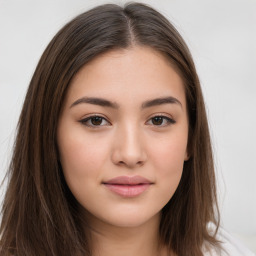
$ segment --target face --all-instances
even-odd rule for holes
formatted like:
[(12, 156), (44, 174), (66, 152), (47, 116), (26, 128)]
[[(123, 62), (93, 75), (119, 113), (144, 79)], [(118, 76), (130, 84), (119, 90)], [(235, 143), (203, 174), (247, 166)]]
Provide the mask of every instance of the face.
[(180, 181), (184, 162), (187, 158), (188, 124), (184, 86), (180, 77), (162, 55), (150, 48), (144, 47), (135, 47), (128, 49), (108, 52), (96, 58), (82, 68), (73, 79), (68, 90), (58, 125), (57, 137), (60, 159), (67, 184), (79, 203), (94, 220), (120, 227), (135, 227), (143, 224), (160, 214), (161, 210), (172, 197)]

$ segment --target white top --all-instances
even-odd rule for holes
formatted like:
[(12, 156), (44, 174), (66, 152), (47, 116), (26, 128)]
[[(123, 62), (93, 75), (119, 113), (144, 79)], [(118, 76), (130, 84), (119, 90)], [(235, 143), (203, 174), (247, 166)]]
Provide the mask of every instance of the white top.
[(221, 228), (219, 228), (218, 233), (216, 238), (220, 241), (222, 242), (222, 247), (224, 250), (220, 252), (213, 248), (209, 251), (204, 253), (204, 256), (256, 256), (256, 255), (244, 246), (240, 241), (229, 234), (228, 232)]

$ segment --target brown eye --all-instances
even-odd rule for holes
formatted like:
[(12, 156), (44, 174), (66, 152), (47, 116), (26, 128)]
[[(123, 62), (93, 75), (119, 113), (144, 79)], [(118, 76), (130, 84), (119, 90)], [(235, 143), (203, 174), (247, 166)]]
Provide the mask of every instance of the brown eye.
[(79, 121), (81, 123), (84, 125), (85, 125), (92, 128), (98, 128), (104, 126), (110, 125), (110, 123), (104, 118), (100, 116), (91, 116), (89, 117), (88, 117)]
[(155, 116), (150, 119), (149, 122), (152, 124), (150, 125), (163, 127), (168, 126), (176, 123), (176, 121), (175, 120), (170, 118), (166, 116), (164, 116), (158, 115), (160, 116)]
[(91, 118), (91, 123), (94, 125), (100, 125), (102, 123), (102, 119), (104, 118), (97, 116)]
[(152, 123), (155, 125), (161, 125), (163, 122), (163, 117), (159, 116), (152, 118)]

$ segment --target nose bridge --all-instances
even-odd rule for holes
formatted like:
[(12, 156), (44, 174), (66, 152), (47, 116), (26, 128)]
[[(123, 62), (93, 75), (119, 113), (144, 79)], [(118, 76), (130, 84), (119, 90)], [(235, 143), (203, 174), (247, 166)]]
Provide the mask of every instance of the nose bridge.
[(137, 123), (135, 122), (131, 123), (131, 122), (118, 127), (116, 132), (115, 145), (113, 156), (114, 162), (117, 164), (122, 164), (126, 165), (131, 168), (139, 164), (143, 164), (145, 162), (146, 158), (146, 152), (143, 143), (142, 132), (139, 128)]

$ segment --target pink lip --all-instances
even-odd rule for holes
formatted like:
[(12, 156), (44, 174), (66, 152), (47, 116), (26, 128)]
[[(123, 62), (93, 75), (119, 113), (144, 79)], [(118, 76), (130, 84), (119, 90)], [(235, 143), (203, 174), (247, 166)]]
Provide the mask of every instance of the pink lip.
[(124, 197), (133, 197), (137, 196), (141, 194), (150, 187), (153, 183), (146, 179), (146, 178), (139, 176), (131, 176), (133, 177), (125, 176), (120, 176), (102, 183), (113, 192), (120, 195)]

